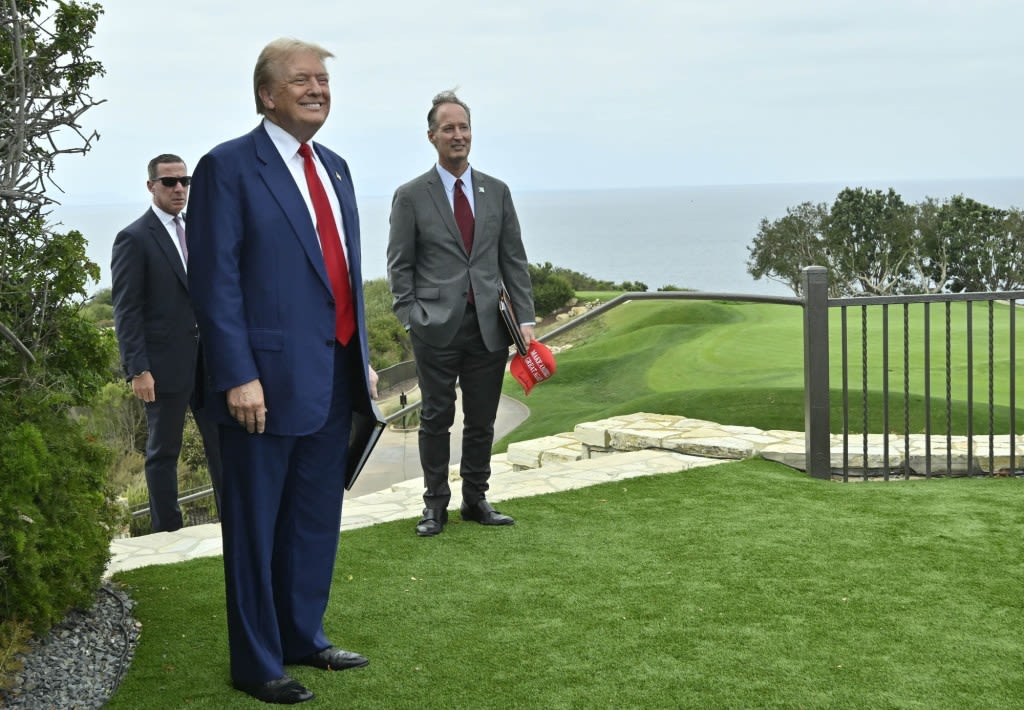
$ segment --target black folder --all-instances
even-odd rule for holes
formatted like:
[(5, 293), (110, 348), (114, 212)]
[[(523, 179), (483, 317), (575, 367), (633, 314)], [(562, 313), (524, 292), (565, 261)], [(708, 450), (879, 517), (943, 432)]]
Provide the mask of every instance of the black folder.
[(360, 474), (386, 427), (386, 423), (376, 403), (370, 400), (371, 412), (367, 413), (353, 411), (349, 443), (345, 488), (350, 491)]
[(503, 284), (499, 290), (499, 310), (503, 321), (511, 336), (516, 349), (519, 355), (525, 356), (528, 352), (528, 348), (521, 332), (519, 323), (514, 311), (510, 297)]

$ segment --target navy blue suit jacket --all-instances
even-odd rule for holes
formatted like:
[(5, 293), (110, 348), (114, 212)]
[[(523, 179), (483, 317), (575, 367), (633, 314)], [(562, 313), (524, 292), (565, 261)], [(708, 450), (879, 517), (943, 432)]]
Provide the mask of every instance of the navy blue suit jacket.
[[(235, 423), (226, 410), (225, 391), (258, 378), (262, 384), (267, 412), (266, 433), (285, 436), (303, 436), (321, 429), (328, 416), (333, 383), (335, 314), (333, 297), (315, 226), (296, 183), (262, 124), (248, 134), (219, 145), (200, 160), (194, 172), (188, 214), (189, 279), (190, 290), (204, 346), (207, 401), (223, 423)], [(352, 180), (345, 160), (316, 143), (312, 145), (326, 168), (341, 207), (357, 326), (356, 334), (361, 360), (362, 381), (354, 385), (353, 411), (369, 412), (368, 355), (361, 272), (359, 223)]]
[(180, 256), (168, 232), (151, 207), (138, 219), (117, 234), (112, 250), (111, 271), (115, 328), (125, 376), (130, 379), (144, 371), (149, 371), (153, 374), (157, 394), (188, 393), (194, 388), (198, 344), (195, 318), (189, 298), (187, 276)]

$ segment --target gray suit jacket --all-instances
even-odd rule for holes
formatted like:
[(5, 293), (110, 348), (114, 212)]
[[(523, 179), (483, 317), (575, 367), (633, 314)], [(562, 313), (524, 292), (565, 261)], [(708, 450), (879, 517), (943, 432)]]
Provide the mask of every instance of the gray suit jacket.
[(446, 347), (455, 337), (465, 311), (469, 288), (473, 289), (479, 324), (484, 343), (491, 352), (506, 348), (512, 343), (498, 312), (498, 294), (502, 280), (509, 293), (520, 323), (534, 321), (535, 317), (527, 258), (521, 237), (520, 227), (509, 189), (504, 182), (472, 169), (475, 215), (473, 254), (467, 254), (441, 179), (433, 166), (424, 174), (398, 188), (393, 198), (388, 249), (389, 282), (394, 298), (394, 310), (401, 323), (430, 346)]

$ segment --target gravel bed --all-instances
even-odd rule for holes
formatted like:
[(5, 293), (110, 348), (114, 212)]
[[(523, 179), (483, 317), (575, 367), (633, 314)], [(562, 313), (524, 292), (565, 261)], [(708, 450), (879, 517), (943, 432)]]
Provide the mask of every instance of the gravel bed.
[(30, 649), (19, 657), (25, 667), (15, 673), (13, 687), (5, 691), (0, 688), (0, 707), (16, 710), (81, 710), (102, 708), (118, 686), (132, 659), (139, 635), (139, 625), (132, 616), (133, 600), (121, 589), (106, 583), (97, 591), (95, 604), (89, 610), (73, 610), (43, 638), (30, 640)]

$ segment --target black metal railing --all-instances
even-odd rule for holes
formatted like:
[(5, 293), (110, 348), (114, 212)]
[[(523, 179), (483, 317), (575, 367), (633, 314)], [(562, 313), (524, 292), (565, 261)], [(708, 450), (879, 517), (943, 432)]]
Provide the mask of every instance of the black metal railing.
[[(826, 478), (836, 475), (845, 480), (858, 473), (861, 478), (948, 475), (997, 474), (997, 436), (1007, 436), (1008, 473), (1016, 471), (1016, 334), (1017, 302), (1024, 299), (1024, 291), (829, 298), (827, 272), (822, 266), (804, 269), (807, 470), (813, 477)], [(831, 453), (829, 385), (830, 362), (829, 313), (838, 313), (841, 392), (842, 461), (835, 467)], [(870, 440), (871, 392), (881, 390), (875, 406), (881, 409), (880, 457)], [(954, 406), (965, 417), (964, 458), (954, 456)], [(976, 457), (976, 423), (980, 407), (988, 446), (987, 457)], [(918, 421), (924, 456), (911, 456), (914, 421)], [(953, 347), (963, 348), (965, 366), (961, 372), (954, 371)], [(920, 377), (923, 394), (919, 405), (913, 405), (912, 377)], [(937, 427), (933, 403), (936, 384), (944, 389)], [(902, 438), (902, 456), (894, 467), (893, 437)], [(937, 384), (933, 369), (935, 350), (940, 350), (942, 370)], [(1005, 401), (996, 400), (996, 378), (1004, 378)], [(996, 407), (1005, 408), (1005, 431), (998, 431)], [(941, 327), (933, 328), (933, 309), (941, 307), (944, 317)], [(916, 354), (911, 347), (911, 335), (916, 326), (922, 347)], [(850, 443), (859, 432), (859, 466), (850, 466), (858, 451)], [(855, 421), (851, 396), (860, 397), (859, 421)], [(975, 312), (980, 307), (985, 311), (984, 325), (976, 326)], [(1004, 327), (997, 327), (997, 310), (1006, 310)], [(903, 374), (894, 391), (892, 372)], [(985, 393), (978, 397), (979, 369)], [(893, 310), (903, 317), (893, 326)], [(851, 365), (851, 354), (858, 345), (859, 353)], [(859, 326), (854, 334), (851, 320)], [(894, 344), (893, 332), (901, 341)], [(851, 384), (858, 373), (859, 383)]]

